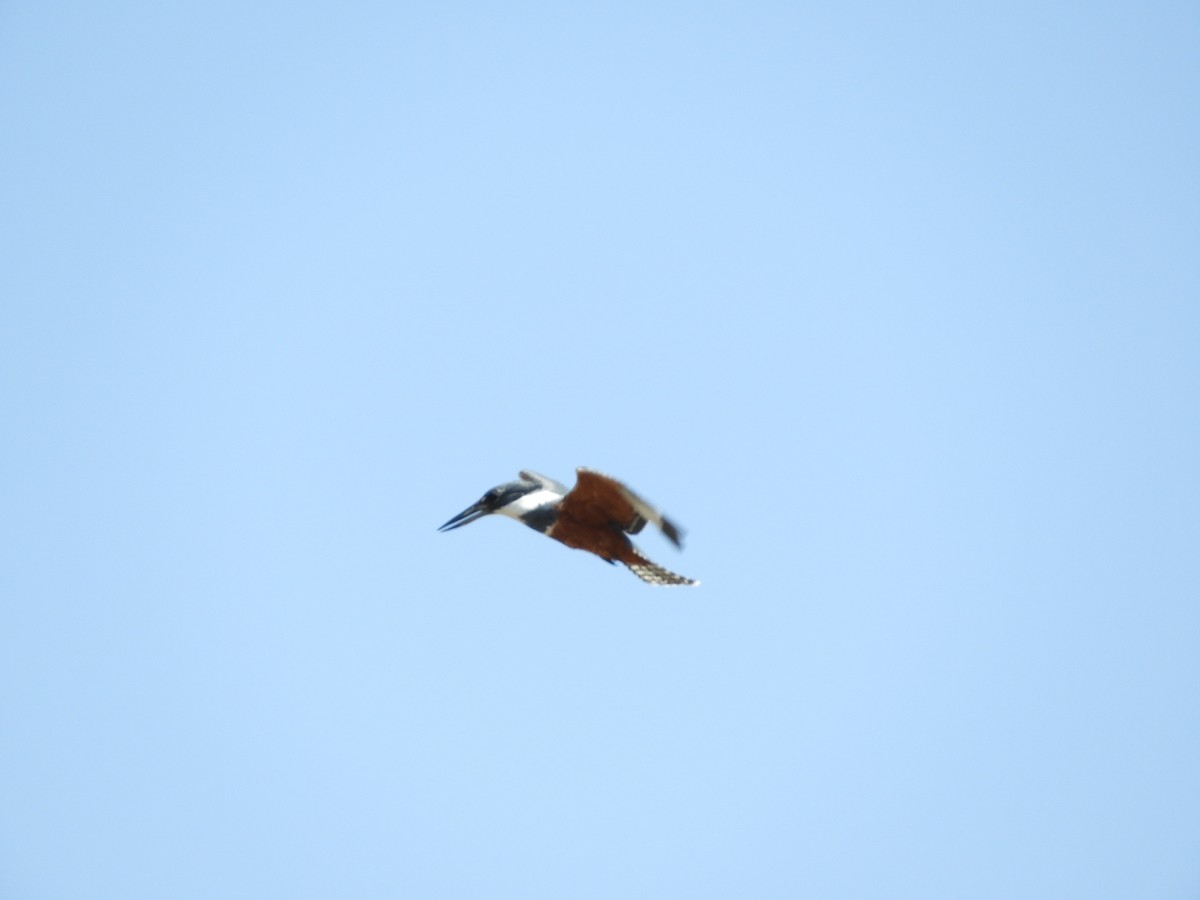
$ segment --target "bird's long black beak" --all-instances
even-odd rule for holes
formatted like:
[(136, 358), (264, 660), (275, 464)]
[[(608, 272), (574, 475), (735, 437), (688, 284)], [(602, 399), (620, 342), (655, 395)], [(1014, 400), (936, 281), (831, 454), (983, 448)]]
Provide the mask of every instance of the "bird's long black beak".
[(489, 514), (490, 510), (485, 505), (482, 500), (453, 517), (438, 529), (440, 531), (452, 530), (471, 523), (484, 516)]

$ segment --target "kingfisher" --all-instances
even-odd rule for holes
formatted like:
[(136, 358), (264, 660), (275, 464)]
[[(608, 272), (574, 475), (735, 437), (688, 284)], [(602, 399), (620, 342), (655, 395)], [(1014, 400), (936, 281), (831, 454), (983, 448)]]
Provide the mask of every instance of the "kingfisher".
[(611, 564), (624, 563), (639, 579), (654, 585), (699, 585), (698, 581), (674, 573), (650, 561), (633, 545), (627, 535), (640, 533), (648, 521), (654, 523), (676, 547), (682, 548), (682, 532), (677, 526), (618, 480), (594, 470), (579, 466), (575, 486), (570, 489), (557, 481), (528, 470), (519, 471), (519, 480), (498, 485), (486, 492), (480, 500), (442, 525), (438, 531), (453, 530), (490, 514), (500, 514), (514, 519), (570, 547), (592, 553)]

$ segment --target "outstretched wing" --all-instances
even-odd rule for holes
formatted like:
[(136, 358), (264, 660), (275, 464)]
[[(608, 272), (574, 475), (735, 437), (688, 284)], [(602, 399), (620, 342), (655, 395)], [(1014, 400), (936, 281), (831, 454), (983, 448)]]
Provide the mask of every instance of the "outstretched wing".
[(523, 470), (519, 472), (519, 476), (522, 480), (538, 484), (543, 488), (558, 494), (561, 496), (567, 494), (568, 489), (565, 485), (550, 478), (539, 474), (530, 470)]
[(580, 467), (577, 471), (577, 481), (563, 502), (560, 513), (569, 514), (582, 521), (598, 525), (615, 526), (630, 534), (638, 534), (648, 521), (658, 526), (672, 543), (681, 548), (682, 533), (679, 528), (644, 500), (615, 479), (591, 469)]

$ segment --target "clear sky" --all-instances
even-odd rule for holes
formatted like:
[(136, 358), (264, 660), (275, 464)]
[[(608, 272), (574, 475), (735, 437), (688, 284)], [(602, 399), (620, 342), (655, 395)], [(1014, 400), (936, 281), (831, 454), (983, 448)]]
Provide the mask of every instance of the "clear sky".
[[(0, 895), (7, 900), (214, 898), (1195, 898), (1200, 896), (1200, 8), (1194, 3), (116, 3), (0, 5)], [(688, 529), (683, 554), (647, 530), (637, 540), (649, 557), (704, 584), (664, 590), (496, 517), (444, 535), (436, 526), (527, 466), (569, 483), (578, 464), (616, 474)]]

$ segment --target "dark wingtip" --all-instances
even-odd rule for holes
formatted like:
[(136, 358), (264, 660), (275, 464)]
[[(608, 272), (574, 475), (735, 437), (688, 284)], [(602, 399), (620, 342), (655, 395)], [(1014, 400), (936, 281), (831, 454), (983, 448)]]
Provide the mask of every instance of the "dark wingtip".
[(662, 523), (662, 530), (666, 537), (678, 548), (682, 549), (682, 543), (683, 531), (674, 523), (663, 516)]

